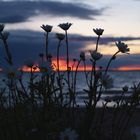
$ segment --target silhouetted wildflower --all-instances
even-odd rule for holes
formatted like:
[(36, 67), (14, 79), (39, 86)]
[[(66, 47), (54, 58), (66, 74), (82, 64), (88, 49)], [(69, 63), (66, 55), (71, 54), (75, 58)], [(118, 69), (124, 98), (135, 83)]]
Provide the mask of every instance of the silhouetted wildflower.
[(103, 86), (107, 89), (114, 87), (113, 86), (113, 79), (108, 75), (104, 75), (102, 76), (101, 77), (101, 82)]
[(104, 30), (105, 29), (97, 28), (92, 30), (97, 34), (95, 35), (101, 36), (103, 34)]
[(65, 30), (65, 31), (69, 29), (72, 24), (73, 23), (67, 23), (69, 22), (57, 25), (62, 29)]
[(116, 46), (117, 46), (119, 51), (123, 53), (127, 53), (131, 50), (128, 48), (128, 45), (120, 41), (118, 41), (117, 43), (116, 41)]
[(64, 40), (65, 36), (65, 35), (60, 33), (56, 33), (56, 37), (61, 41), (62, 40)]
[(43, 24), (41, 27), (45, 32), (51, 32), (53, 27), (54, 26), (46, 25)]
[(99, 60), (102, 56), (102, 54), (98, 52), (94, 51), (96, 50), (92, 51), (90, 49), (90, 54), (93, 60)]

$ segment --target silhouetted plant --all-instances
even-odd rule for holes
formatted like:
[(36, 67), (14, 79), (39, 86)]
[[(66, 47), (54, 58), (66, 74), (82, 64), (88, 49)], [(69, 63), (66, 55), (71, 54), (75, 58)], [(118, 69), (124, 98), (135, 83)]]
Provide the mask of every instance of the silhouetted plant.
[[(129, 50), (128, 46), (124, 43), (120, 41), (115, 43), (118, 49), (109, 60), (105, 68), (98, 66), (98, 62), (102, 59), (103, 55), (99, 51), (99, 46), (101, 37), (103, 34), (104, 30), (100, 28), (92, 29), (97, 36), (97, 40), (95, 45), (95, 49), (89, 51), (91, 66), (91, 71), (87, 71), (87, 60), (85, 52), (81, 52), (78, 59), (74, 57), (72, 66), (70, 66), (68, 31), (72, 24), (70, 22), (57, 25), (65, 31), (65, 35), (60, 33), (55, 34), (58, 41), (57, 52), (56, 57), (57, 63), (53, 65), (52, 57), (48, 51), (49, 43), (49, 35), (52, 30), (52, 26), (43, 24), (41, 27), (45, 32), (46, 41), (45, 48), (45, 53), (39, 53), (40, 60), (38, 64), (31, 60), (26, 61), (25, 64), (30, 70), (28, 79), (26, 79), (26, 73), (16, 68), (15, 67), (7, 42), (9, 34), (4, 32), (4, 25), (0, 23), (0, 38), (4, 44), (6, 52), (6, 59), (8, 63), (7, 69), (3, 68), (3, 71), (5, 75), (5, 79), (3, 79), (3, 86), (0, 90), (0, 114), (1, 112), (0, 121), (0, 137), (4, 140), (9, 140), (9, 138), (16, 140), (35, 139), (48, 140), (58, 140), (56, 139), (65, 140), (101, 140), (105, 139), (116, 140), (123, 140), (125, 132), (135, 110), (139, 104), (140, 84), (134, 84), (131, 90), (131, 96), (126, 96), (130, 89), (126, 86), (124, 86), (119, 96), (111, 97), (105, 97), (103, 101), (102, 100), (102, 95), (108, 92), (108, 89), (113, 87), (113, 80), (109, 73), (109, 69), (111, 64), (116, 58), (119, 53), (124, 53), (128, 54)], [(84, 107), (78, 106), (77, 99), (77, 79), (79, 72), (79, 67), (82, 63), (83, 67), (84, 73), (87, 86), (87, 90), (83, 88), (83, 92), (87, 97), (87, 99), (83, 101), (86, 105)], [(60, 48), (65, 39), (66, 46), (66, 70), (61, 72), (60, 65)], [(98, 102), (102, 102), (102, 107), (98, 107)], [(110, 111), (111, 111), (110, 121), (109, 119)], [(40, 72), (35, 73), (36, 69)], [(113, 105), (109, 108), (110, 103)]]

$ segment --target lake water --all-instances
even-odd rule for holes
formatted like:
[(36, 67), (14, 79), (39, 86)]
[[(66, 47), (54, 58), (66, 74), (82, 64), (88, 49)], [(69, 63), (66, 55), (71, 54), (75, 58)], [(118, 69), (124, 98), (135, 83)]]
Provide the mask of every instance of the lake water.
[[(132, 87), (134, 83), (137, 84), (140, 82), (140, 71), (109, 71), (108, 74), (113, 78), (114, 82), (114, 87), (109, 90), (113, 91), (111, 90), (116, 91), (121, 90), (123, 86), (127, 85), (130, 89)], [(84, 73), (82, 72), (78, 72), (77, 79), (77, 92), (79, 93), (83, 93), (83, 89), (86, 89), (87, 87), (87, 86)], [(23, 79), (25, 84), (27, 85), (29, 80), (30, 75), (28, 74), (30, 73), (26, 73), (23, 75), (24, 79)], [(5, 77), (4, 78), (4, 74), (0, 73), (0, 87), (4, 87), (2, 86), (4, 85), (2, 81)], [(78, 98), (78, 103), (80, 106), (84, 105), (84, 101), (85, 99), (83, 98)], [(102, 100), (100, 101), (98, 106), (100, 106), (102, 104)], [(87, 95), (85, 94), (83, 95), (82, 96), (82, 97), (84, 96), (87, 97)], [(102, 98), (109, 95), (103, 95)], [(40, 73), (36, 73), (37, 76)], [(77, 97), (81, 97), (81, 95), (79, 96)]]
[[(108, 74), (109, 74), (112, 79), (113, 77), (114, 82), (113, 84), (113, 88), (110, 89), (113, 90), (118, 90), (122, 89), (123, 86), (127, 85), (128, 87), (132, 87), (134, 83), (136, 84), (140, 82), (140, 71), (109, 71)], [(84, 72), (78, 72), (77, 77), (77, 91), (79, 92), (84, 90), (82, 89), (86, 89), (87, 88), (86, 79), (85, 81), (85, 76)], [(23, 81), (27, 84), (28, 80), (29, 82), (29, 77), (30, 77), (29, 73), (24, 73), (23, 77)], [(1, 88), (3, 86), (3, 82), (2, 82), (5, 77), (4, 78), (4, 74), (0, 73), (0, 84)], [(38, 73), (34, 75), (39, 75), (39, 73)]]
[[(113, 88), (110, 89), (112, 90), (121, 90), (123, 86), (127, 85), (128, 87), (132, 87), (134, 83), (136, 84), (140, 82), (140, 71), (111, 71), (107, 73), (109, 74), (112, 79), (113, 77), (114, 82), (113, 84)], [(78, 91), (80, 91), (87, 87), (86, 85), (85, 76), (83, 73), (84, 72), (79, 72), (77, 79), (77, 85)]]

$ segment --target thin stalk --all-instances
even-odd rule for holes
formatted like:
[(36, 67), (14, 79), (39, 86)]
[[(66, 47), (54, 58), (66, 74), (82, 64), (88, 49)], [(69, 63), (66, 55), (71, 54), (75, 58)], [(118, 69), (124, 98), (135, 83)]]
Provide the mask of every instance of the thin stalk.
[(12, 56), (9, 50), (9, 48), (7, 42), (4, 38), (2, 33), (1, 32), (2, 41), (3, 39), (3, 44), (4, 44), (7, 57), (7, 60), (10, 65), (14, 65), (13, 64)]
[(71, 76), (72, 82), (71, 87), (73, 90), (74, 86), (74, 75), (73, 70), (74, 72), (75, 60), (72, 66), (72, 72)]
[(75, 93), (76, 87), (76, 80), (78, 68), (81, 62), (81, 58), (78, 62), (77, 66), (76, 67), (74, 78), (74, 87), (73, 85), (74, 89), (74, 93)]
[(120, 51), (117, 51), (110, 59), (108, 63), (105, 71), (105, 76), (107, 74), (109, 67), (112, 61)]
[(70, 77), (69, 64), (69, 54), (68, 43), (68, 39), (67, 30), (65, 31), (66, 37), (66, 46), (67, 52), (66, 50), (67, 58), (66, 57), (67, 61), (66, 59), (67, 65), (67, 74), (68, 82), (68, 86), (69, 92), (71, 92), (70, 85)]
[(90, 79), (90, 89), (92, 87), (93, 81), (93, 73), (95, 77), (96, 71), (96, 61), (94, 61), (92, 65), (92, 67)]
[(46, 59), (48, 59), (48, 35), (49, 33), (47, 31), (46, 36)]
[(58, 76), (60, 80), (60, 70), (59, 67), (60, 69), (59, 62), (59, 54), (61, 41), (60, 39), (58, 44), (57, 51), (57, 64)]
[(32, 68), (34, 67), (31, 67), (31, 72), (30, 70), (31, 75), (30, 80), (30, 85), (31, 85), (30, 90), (31, 94), (30, 92), (31, 95), (32, 103), (34, 106), (34, 92), (32, 87), (33, 85), (33, 72)]
[(62, 85), (61, 81), (60, 70), (59, 59), (59, 55), (60, 49), (61, 41), (60, 39), (58, 44), (57, 51), (57, 64), (58, 78), (58, 83), (60, 90), (61, 104), (62, 105), (63, 100), (62, 89)]
[(67, 53), (66, 51), (67, 57), (67, 71), (69, 67), (69, 54), (68, 43), (68, 39), (67, 30), (65, 31), (66, 37), (66, 45)]
[(96, 46), (96, 53), (98, 49), (99, 39), (100, 41), (100, 36), (99, 34), (97, 39)]
[(89, 88), (88, 77), (88, 73), (86, 73), (87, 69), (86, 71), (86, 65), (85, 61), (83, 61), (84, 65), (84, 71), (86, 79), (86, 82)]

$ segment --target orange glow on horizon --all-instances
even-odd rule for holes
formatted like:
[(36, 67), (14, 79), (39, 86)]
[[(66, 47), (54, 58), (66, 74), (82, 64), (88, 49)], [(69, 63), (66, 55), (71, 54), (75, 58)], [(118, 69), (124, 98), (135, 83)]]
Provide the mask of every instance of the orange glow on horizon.
[[(115, 68), (109, 69), (111, 70), (126, 71), (133, 71), (140, 70), (140, 65), (131, 65), (133, 66), (129, 65), (131, 66), (122, 66), (118, 68), (113, 69)], [(62, 59), (59, 61), (60, 71), (66, 71), (67, 69), (66, 61)], [(69, 61), (69, 66), (71, 67), (71, 71), (75, 71), (77, 64), (77, 60), (76, 62), (72, 61)], [(25, 72), (31, 72), (31, 68), (30, 68), (26, 66), (21, 67), (23, 68), (19, 68), (21, 69)], [(55, 58), (52, 62), (55, 67), (54, 66), (54, 70), (57, 70), (57, 62)], [(84, 71), (84, 69), (83, 65), (79, 65), (78, 70), (79, 71)], [(87, 71), (91, 71), (92, 68), (91, 65), (87, 65), (86, 68)], [(37, 69), (32, 69), (33, 72), (39, 72), (39, 68), (35, 68)]]
[(140, 70), (140, 65), (135, 65), (131, 66), (123, 66), (116, 69), (116, 70), (123, 71), (131, 71)]
[[(61, 59), (59, 62), (60, 71), (66, 71), (67, 69), (67, 65), (65, 60)], [(72, 68), (71, 71), (75, 71), (77, 64), (77, 63), (76, 61), (74, 65), (74, 61), (69, 61), (69, 66)], [(24, 71), (25, 72), (31, 72), (31, 68), (24, 65), (24, 67), (23, 65), (20, 69)], [(54, 69), (55, 71), (57, 68), (57, 62), (55, 58), (54, 60), (52, 60), (53, 65), (55, 66)], [(84, 71), (84, 67), (81, 65), (79, 65), (78, 70), (79, 71)], [(86, 68), (87, 71), (91, 71), (92, 67), (91, 69), (91, 66), (87, 65)], [(35, 72), (39, 72), (39, 68), (33, 69), (32, 67), (32, 71)]]
[[(59, 62), (60, 70), (61, 71), (66, 71), (67, 69), (67, 67), (66, 60), (61, 59)], [(76, 60), (76, 62), (72, 61), (69, 61), (69, 66), (70, 66), (72, 71), (75, 71), (76, 70), (77, 62)], [(78, 70), (79, 71), (84, 71), (84, 67), (81, 65), (79, 65)], [(92, 69), (91, 66), (87, 65), (86, 68), (87, 71), (90, 71)], [(53, 61), (53, 65), (54, 63), (56, 67), (57, 66), (57, 62), (55, 58)]]

